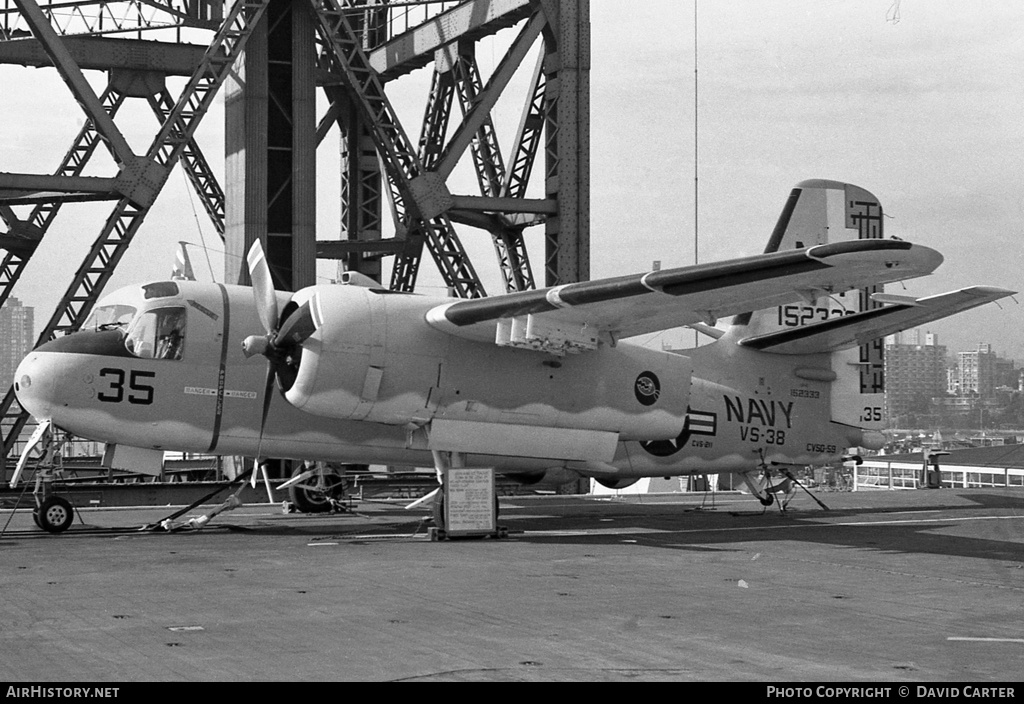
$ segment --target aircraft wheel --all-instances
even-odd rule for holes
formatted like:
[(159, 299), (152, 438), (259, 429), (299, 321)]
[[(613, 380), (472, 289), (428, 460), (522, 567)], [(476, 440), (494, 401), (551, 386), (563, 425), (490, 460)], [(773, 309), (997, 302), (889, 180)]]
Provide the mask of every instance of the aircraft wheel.
[[(320, 476), (312, 476), (300, 484), (289, 487), (289, 501), (302, 513), (321, 513), (330, 511), (332, 507), (331, 499), (340, 499), (344, 493), (344, 481), (342, 477), (332, 471), (326, 471)], [(303, 472), (305, 468), (301, 464), (292, 471), (293, 477)]]
[(74, 515), (72, 505), (65, 499), (58, 496), (50, 496), (44, 500), (34, 513), (37, 524), (44, 530), (51, 533), (60, 533), (69, 528), (73, 521)]
[(770, 506), (774, 503), (775, 499), (774, 494), (768, 494), (766, 498), (759, 498), (760, 503), (765, 506)]

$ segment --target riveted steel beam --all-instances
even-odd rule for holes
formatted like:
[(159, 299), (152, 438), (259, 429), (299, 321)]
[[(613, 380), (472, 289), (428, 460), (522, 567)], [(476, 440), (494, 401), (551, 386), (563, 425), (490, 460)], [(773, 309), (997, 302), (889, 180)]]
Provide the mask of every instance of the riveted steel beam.
[(425, 170), (383, 89), (383, 82), (370, 65), (359, 35), (353, 27), (348, 14), (350, 10), (336, 0), (310, 0), (318, 22), (318, 34), (334, 73), (344, 76), (350, 95), (372, 135), (386, 173), (392, 205), (410, 243), (393, 267), (391, 287), (396, 290), (413, 290), (418, 269), (418, 252), (421, 244), (428, 249), (447, 285), (461, 297), (485, 296), (484, 288), (444, 211), (450, 206), (450, 196), (442, 179)]
[(434, 57), (434, 52), (448, 45), (461, 40), (474, 40), (494, 33), (501, 29), (512, 26), (531, 14), (533, 4), (528, 0), (471, 0), (442, 13), (374, 48), (369, 55), (369, 66), (385, 81), (391, 80), (428, 64)]
[(77, 64), (46, 16), (34, 0), (16, 0), (17, 5), (34, 35), (41, 43), (45, 51), (87, 116), (96, 124), (96, 128), (110, 146), (114, 158), (123, 168), (137, 160), (126, 140), (105, 110)]
[[(121, 38), (86, 36), (63, 36), (62, 43), (81, 70), (143, 70), (154, 71), (165, 75), (190, 76), (200, 64), (206, 47), (193, 44), (134, 40)], [(0, 64), (9, 64), (40, 68), (54, 66), (54, 62), (47, 54), (42, 43), (32, 37), (0, 42)]]

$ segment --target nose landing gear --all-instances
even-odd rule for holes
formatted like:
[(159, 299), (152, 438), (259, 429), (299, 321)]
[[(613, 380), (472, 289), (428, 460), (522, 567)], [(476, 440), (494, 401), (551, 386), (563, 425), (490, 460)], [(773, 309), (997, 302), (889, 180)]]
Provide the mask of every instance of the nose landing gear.
[(38, 426), (23, 451), (10, 484), (11, 488), (15, 488), (29, 461), (29, 455), (38, 446), (43, 452), (35, 462), (35, 481), (33, 492), (36, 507), (33, 512), (33, 519), (38, 527), (50, 533), (62, 533), (70, 527), (74, 518), (74, 509), (69, 501), (53, 493), (53, 480), (63, 472), (62, 456), (60, 450), (66, 439), (58, 439), (50, 421), (42, 421)]

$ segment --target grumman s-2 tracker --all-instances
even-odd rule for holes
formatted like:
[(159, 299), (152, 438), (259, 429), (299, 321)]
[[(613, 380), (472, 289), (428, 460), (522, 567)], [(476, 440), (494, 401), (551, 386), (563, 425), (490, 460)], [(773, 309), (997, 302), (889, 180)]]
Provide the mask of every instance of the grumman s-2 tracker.
[[(878, 449), (883, 443), (881, 337), (1013, 294), (1007, 289), (977, 286), (918, 299), (881, 293), (881, 285), (933, 273), (943, 258), (931, 248), (882, 236), (882, 211), (877, 199), (860, 187), (816, 179), (794, 187), (763, 255), (467, 300), (393, 292), (355, 276), (348, 285), (317, 285), (292, 293), (275, 292), (259, 241), (248, 254), (253, 288), (191, 281), (162, 281), (123, 289), (101, 300), (82, 331), (43, 344), (26, 357), (15, 374), (19, 402), (38, 419), (74, 434), (131, 450), (140, 464), (166, 450), (370, 464), (434, 466), (440, 476), (453, 467), (486, 467), (528, 483), (560, 484), (583, 476), (617, 489), (645, 477), (737, 472), (765, 506), (772, 502), (767, 475), (837, 460), (852, 448)], [(650, 349), (625, 338), (681, 326), (694, 326), (717, 339), (685, 352)], [(71, 523), (70, 504), (52, 496), (37, 512), (37, 523), (56, 532)], [(725, 316), (735, 316), (726, 331), (712, 327)]]

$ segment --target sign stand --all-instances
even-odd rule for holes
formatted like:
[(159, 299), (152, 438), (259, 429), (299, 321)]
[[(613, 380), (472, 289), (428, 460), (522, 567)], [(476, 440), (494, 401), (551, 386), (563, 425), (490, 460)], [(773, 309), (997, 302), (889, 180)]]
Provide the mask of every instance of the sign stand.
[(440, 514), (443, 518), (443, 525), (432, 528), (430, 532), (431, 540), (443, 540), (449, 538), (476, 537), (489, 537), (500, 538), (507, 537), (507, 528), (497, 526), (497, 500), (495, 488), (495, 473), (493, 468), (444, 468), (443, 473), (443, 491), (438, 498), (442, 503)]

